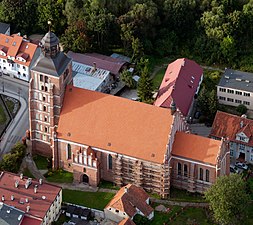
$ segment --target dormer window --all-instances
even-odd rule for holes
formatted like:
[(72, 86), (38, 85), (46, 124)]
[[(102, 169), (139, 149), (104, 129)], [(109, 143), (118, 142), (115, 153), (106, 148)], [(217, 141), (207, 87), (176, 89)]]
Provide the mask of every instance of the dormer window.
[(236, 140), (241, 141), (247, 143), (249, 142), (249, 138), (242, 132), (238, 133), (236, 136)]
[(12, 42), (14, 43), (11, 45), (16, 46), (16, 42)]
[(5, 41), (7, 44), (9, 41), (9, 39), (7, 37)]

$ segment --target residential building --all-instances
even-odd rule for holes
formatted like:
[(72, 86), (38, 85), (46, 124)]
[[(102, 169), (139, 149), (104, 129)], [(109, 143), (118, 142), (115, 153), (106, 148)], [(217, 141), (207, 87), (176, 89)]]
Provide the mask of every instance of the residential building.
[(18, 176), (18, 175), (7, 172), (0, 172), (0, 196), (3, 203), (22, 211), (25, 212), (25, 216), (21, 224), (30, 225), (30, 224), (37, 225), (48, 225), (55, 221), (56, 217), (60, 211), (61, 207), (62, 199), (62, 191), (61, 187), (42, 182), (42, 179), (38, 181), (27, 178), (22, 175)]
[(96, 53), (87, 53), (83, 54), (79, 53), (75, 53), (71, 51), (70, 51), (66, 54), (71, 58), (72, 58), (74, 62), (76, 62), (89, 66), (94, 67), (94, 65), (98, 68), (104, 70), (109, 71), (111, 75), (114, 79), (118, 78), (121, 71), (127, 68), (128, 62), (124, 59), (119, 58), (115, 58), (108, 56)]
[(150, 199), (148, 194), (141, 188), (131, 184), (128, 184), (120, 189), (114, 197), (107, 205), (104, 210), (105, 216), (106, 218), (116, 222), (119, 222), (128, 218), (132, 220), (133, 218), (136, 214), (140, 214), (142, 216), (147, 217), (150, 221), (154, 216), (154, 209), (149, 205), (150, 203)]
[(190, 117), (191, 112), (193, 105), (194, 99), (198, 93), (201, 83), (203, 79), (203, 69), (194, 61), (184, 58), (180, 58), (182, 59), (178, 59), (170, 64), (168, 66), (158, 92), (154, 105), (160, 107), (169, 108), (173, 103), (179, 109), (186, 118)]
[[(101, 179), (113, 182), (118, 186), (122, 186), (131, 183), (141, 187), (148, 191), (157, 193), (164, 197), (169, 195), (171, 183), (171, 173), (170, 168), (173, 161), (173, 145), (177, 131), (188, 132), (188, 125), (180, 110), (172, 106), (170, 110), (163, 108), (114, 96), (72, 86), (72, 71), (71, 60), (58, 49), (59, 39), (50, 31), (44, 38), (44, 54), (42, 60), (36, 63), (31, 75), (29, 101), (31, 139), (34, 152), (53, 157), (53, 168), (61, 168), (73, 173), (75, 182), (84, 182), (96, 187)], [(216, 156), (222, 157), (226, 146), (221, 139), (212, 151), (217, 153)], [(206, 163), (196, 155), (192, 155), (189, 159), (198, 164)], [(181, 187), (191, 191), (202, 191), (198, 188), (185, 185)], [(206, 154), (211, 151), (212, 145), (206, 144), (202, 151)], [(216, 177), (224, 173), (216, 173), (210, 181), (210, 186)], [(220, 169), (219, 161), (211, 165)], [(54, 68), (52, 62), (61, 62)], [(186, 150), (192, 151), (190, 143)], [(195, 182), (199, 176), (191, 177)]]
[(10, 36), (10, 24), (0, 22), (0, 32), (1, 34), (5, 34), (9, 36)]
[(241, 116), (242, 117), (219, 111), (216, 114), (212, 127), (211, 134), (210, 132), (210, 137), (216, 139), (220, 140), (222, 138), (226, 138), (229, 142), (230, 155), (232, 159), (237, 160), (245, 161), (249, 163), (253, 164), (253, 120), (247, 119), (245, 115)]
[(0, 34), (0, 73), (16, 78), (29, 82), (30, 78), (30, 70), (40, 53), (40, 48), (36, 45), (31, 43), (26, 39), (22, 37), (17, 34), (11, 36), (4, 34)]
[(226, 69), (224, 74), (221, 78), (219, 83), (217, 86), (217, 97), (220, 104), (235, 106), (235, 107), (242, 104), (246, 106), (249, 109), (253, 110), (253, 73), (243, 72), (230, 69)]

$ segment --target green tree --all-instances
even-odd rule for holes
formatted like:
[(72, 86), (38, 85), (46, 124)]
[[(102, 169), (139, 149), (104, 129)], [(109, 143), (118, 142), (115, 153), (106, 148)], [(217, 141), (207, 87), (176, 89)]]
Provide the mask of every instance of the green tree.
[(235, 174), (230, 174), (230, 176), (223, 176), (219, 177), (216, 181), (205, 193), (205, 198), (209, 201), (210, 205), (210, 209), (213, 211), (215, 220), (220, 224), (227, 225), (242, 224), (245, 215), (247, 211), (247, 204), (249, 200), (249, 196), (246, 191), (246, 182), (242, 179), (241, 175)]
[(136, 84), (132, 76), (132, 73), (127, 70), (125, 70), (120, 74), (120, 78), (124, 83), (125, 81), (126, 86), (130, 88), (135, 88)]
[(216, 90), (213, 90), (207, 94), (209, 95), (208, 98), (208, 108), (211, 121), (212, 120), (213, 120), (217, 111), (218, 106), (218, 102)]
[(246, 106), (242, 104), (241, 104), (237, 106), (236, 111), (241, 114), (245, 114), (247, 111), (248, 110)]
[(226, 36), (228, 37), (224, 37), (220, 45), (221, 51), (223, 55), (224, 61), (230, 64), (230, 66), (233, 62), (237, 54), (235, 43), (234, 39), (230, 36)]
[(137, 88), (137, 94), (140, 100), (141, 101), (147, 103), (152, 103), (153, 101), (153, 90), (154, 92), (153, 84), (152, 80), (149, 75), (148, 60), (144, 60), (144, 62), (145, 64), (140, 77)]
[(197, 99), (198, 105), (201, 111), (204, 115), (208, 115), (209, 109), (208, 111), (209, 107), (208, 94), (208, 92), (205, 87), (204, 85), (202, 88), (203, 89), (201, 89)]

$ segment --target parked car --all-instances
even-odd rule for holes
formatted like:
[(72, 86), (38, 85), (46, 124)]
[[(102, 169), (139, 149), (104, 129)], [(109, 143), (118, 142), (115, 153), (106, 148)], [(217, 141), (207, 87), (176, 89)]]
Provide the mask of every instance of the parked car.
[(239, 174), (241, 171), (235, 166), (230, 165), (230, 173), (235, 173)]
[(248, 166), (244, 163), (236, 162), (235, 165), (236, 167), (246, 170), (248, 170)]

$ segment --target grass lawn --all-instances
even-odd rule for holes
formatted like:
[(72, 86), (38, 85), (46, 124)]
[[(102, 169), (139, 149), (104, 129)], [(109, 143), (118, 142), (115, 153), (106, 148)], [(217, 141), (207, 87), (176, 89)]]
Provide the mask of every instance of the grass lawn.
[(47, 157), (45, 157), (40, 155), (36, 155), (33, 157), (33, 161), (34, 160), (36, 165), (39, 170), (47, 170), (48, 162)]
[(201, 208), (187, 208), (182, 212), (171, 222), (169, 223), (172, 225), (192, 224), (193, 225), (213, 225), (213, 223), (209, 222), (206, 216), (205, 209)]
[(29, 170), (28, 168), (25, 168), (23, 172), (23, 175), (30, 178), (35, 178)]
[(171, 188), (170, 199), (171, 200), (177, 201), (194, 202), (205, 202), (205, 200), (202, 195), (201, 195), (197, 193), (191, 193), (184, 190), (177, 189), (175, 188)]
[(165, 74), (166, 68), (164, 67), (160, 69), (156, 74), (153, 79), (154, 86), (156, 90), (158, 90)]
[(14, 108), (15, 105), (13, 101), (6, 99), (8, 100), (5, 100), (6, 105), (10, 113), (13, 114)]
[(80, 205), (101, 210), (105, 209), (104, 208), (109, 202), (113, 197), (114, 195), (113, 193), (97, 192), (85, 192), (73, 190), (63, 189), (63, 202), (66, 202)]
[(181, 211), (181, 207), (179, 206), (166, 206), (171, 210), (167, 213), (155, 211), (154, 218), (151, 222), (150, 225), (162, 225), (164, 223), (171, 224), (169, 223), (171, 216), (172, 218), (175, 214), (176, 213)]
[(2, 105), (0, 105), (0, 124), (5, 124), (7, 119), (5, 114), (4, 109)]
[(102, 180), (99, 184), (99, 188), (103, 188), (110, 189), (118, 190), (121, 188), (117, 186), (116, 186), (111, 182)]
[(73, 181), (73, 173), (68, 172), (63, 170), (56, 170), (58, 171), (49, 172), (45, 175), (46, 179), (48, 182), (63, 183), (72, 183)]

